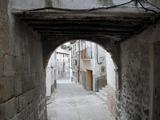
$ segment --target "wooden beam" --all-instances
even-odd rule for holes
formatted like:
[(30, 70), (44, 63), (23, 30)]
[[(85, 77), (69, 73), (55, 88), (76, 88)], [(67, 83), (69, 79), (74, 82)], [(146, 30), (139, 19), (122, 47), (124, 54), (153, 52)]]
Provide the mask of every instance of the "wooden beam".
[[(36, 19), (42, 18), (42, 15), (44, 19), (75, 19), (75, 20), (78, 19), (94, 19), (92, 18), (99, 19), (113, 19), (111, 20), (118, 19), (143, 19), (147, 18), (147, 19), (152, 16), (154, 15), (154, 14), (142, 12), (142, 11), (137, 12), (133, 11), (135, 12), (124, 11), (125, 8), (121, 8), (121, 11), (117, 11), (115, 12), (114, 10), (108, 11), (103, 11), (105, 12), (99, 11), (95, 12), (85, 11), (77, 12), (79, 11), (71, 11), (73, 12), (63, 11), (64, 12), (60, 11), (50, 10), (45, 9), (40, 11), (39, 10), (31, 11), (27, 11), (16, 13), (14, 13), (16, 16), (26, 18), (24, 17), (28, 18), (26, 17), (33, 18), (38, 18)], [(123, 9), (123, 13), (122, 11)]]
[(151, 18), (142, 18), (140, 19), (136, 18), (138, 19), (124, 18), (120, 17), (114, 18), (101, 17), (103, 18), (94, 17), (92, 18), (93, 17), (89, 18), (88, 17), (86, 18), (80, 18), (82, 17), (76, 18), (64, 18), (66, 17), (62, 18), (64, 17), (60, 18), (62, 17), (58, 18), (56, 18), (50, 19), (52, 18), (38, 17), (23, 17), (20, 19), (29, 23), (31, 23), (35, 21), (43, 22), (47, 22), (52, 21), (50, 22), (59, 21), (68, 21), (66, 22), (71, 21), (77, 21), (75, 22), (82, 21), (80, 20), (87, 22), (85, 23), (90, 22), (92, 22), (92, 20), (97, 21), (100, 23), (100, 22), (109, 23), (126, 23), (126, 24), (128, 23), (133, 24), (133, 25), (137, 23), (150, 22), (151, 20)]
[(132, 12), (121, 10), (122, 11), (117, 10), (116, 12), (111, 10), (107, 11), (97, 11), (93, 12), (89, 11), (76, 11), (70, 10), (72, 11), (45, 9), (41, 9), (43, 10), (34, 10), (15, 13), (15, 16), (19, 18), (26, 23), (36, 31), (43, 36), (50, 38), (55, 37), (61, 37), (61, 36), (77, 38), (85, 37), (89, 38), (90, 37), (95, 37), (100, 36), (98, 37), (103, 38), (105, 36), (107, 36), (111, 38), (122, 39), (127, 38), (127, 37), (132, 35), (144, 29), (144, 28), (152, 23), (154, 14), (149, 13), (141, 12), (138, 11), (134, 13), (132, 10)]
[[(110, 28), (117, 29), (115, 28), (121, 29), (119, 28), (124, 29), (133, 29), (138, 28), (142, 26), (143, 26), (144, 22), (143, 24), (141, 23), (137, 23), (133, 25), (134, 24), (127, 24), (126, 26), (126, 23), (120, 23), (122, 24), (118, 23), (110, 23), (106, 22), (108, 23), (103, 23), (100, 21), (101, 22), (92, 23), (88, 22), (82, 23), (63, 23), (63, 22), (61, 23), (57, 22), (59, 23), (53, 22), (55, 23), (50, 23), (46, 22), (42, 23), (29, 23), (29, 27), (30, 26), (33, 28), (43, 27), (48, 28), (54, 27), (55, 28), (61, 27), (65, 28), (63, 27), (67, 28), (71, 27), (75, 28), (73, 27), (80, 28), (92, 28), (97, 29), (102, 28), (106, 29), (104, 28)], [(99, 24), (100, 23), (102, 24)]]
[(61, 36), (91, 36), (89, 37), (94, 36), (95, 37), (96, 36), (103, 37), (107, 37), (105, 36), (112, 38), (110, 37), (115, 38), (119, 40), (129, 36), (131, 34), (129, 33), (122, 33), (124, 34), (120, 33), (103, 33), (105, 34), (99, 33), (91, 33), (85, 32), (87, 33), (83, 32), (73, 32), (75, 33), (71, 32), (56, 32), (58, 31), (54, 32), (53, 31), (51, 32), (47, 32), (43, 31), (38, 33), (41, 34), (43, 36), (50, 38), (50, 37)]
[(86, 32), (90, 33), (88, 32), (95, 33), (105, 33), (109, 32), (110, 33), (114, 33), (119, 32), (117, 33), (122, 33), (127, 32), (125, 33), (134, 32), (135, 29), (129, 29), (115, 28), (116, 29), (112, 28), (104, 28), (106, 29), (102, 28), (94, 28), (96, 29), (92, 28), (88, 28), (88, 27), (83, 28), (79, 27), (80, 28), (76, 27), (44, 27), (38, 26), (40, 27), (34, 27), (32, 28), (36, 31), (40, 31), (38, 32), (43, 31), (53, 31), (64, 32), (68, 32), (66, 31), (70, 32), (74, 32), (72, 33), (77, 32)]
[(92, 32), (79, 32), (81, 31), (75, 32), (69, 31), (65, 32), (59, 31), (38, 31), (39, 34), (47, 36), (62, 35), (81, 35), (81, 36), (85, 35), (96, 36), (94, 35), (103, 36), (111, 36), (119, 38), (127, 36), (131, 34), (132, 33), (128, 33), (122, 32), (124, 33), (120, 33), (116, 32), (118, 33), (108, 32), (102, 32), (104, 33), (100, 32), (102, 33)]

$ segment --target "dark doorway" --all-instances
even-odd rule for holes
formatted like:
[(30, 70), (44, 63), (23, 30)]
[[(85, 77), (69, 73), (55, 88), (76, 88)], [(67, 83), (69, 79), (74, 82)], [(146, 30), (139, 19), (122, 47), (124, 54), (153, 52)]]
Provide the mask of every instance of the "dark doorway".
[(92, 70), (87, 70), (87, 90), (93, 91), (91, 90), (93, 90), (93, 74)]

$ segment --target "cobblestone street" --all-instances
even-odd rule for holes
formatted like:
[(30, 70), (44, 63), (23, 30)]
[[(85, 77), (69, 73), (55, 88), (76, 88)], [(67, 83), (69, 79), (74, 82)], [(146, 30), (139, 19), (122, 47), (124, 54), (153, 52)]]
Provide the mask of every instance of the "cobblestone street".
[(47, 105), (48, 111), (48, 120), (113, 120), (113, 119), (107, 108), (106, 104), (100, 99), (95, 95), (91, 95), (78, 84), (74, 83), (60, 83), (57, 85), (57, 89), (55, 93), (47, 103), (49, 104)]

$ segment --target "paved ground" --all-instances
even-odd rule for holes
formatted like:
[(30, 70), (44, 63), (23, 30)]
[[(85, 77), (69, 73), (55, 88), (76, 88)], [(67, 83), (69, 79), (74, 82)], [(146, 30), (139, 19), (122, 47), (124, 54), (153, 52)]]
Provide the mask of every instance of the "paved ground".
[(58, 84), (57, 92), (56, 92), (54, 96), (53, 94), (51, 98), (48, 102), (48, 120), (113, 120), (113, 119), (106, 106), (104, 102), (100, 99), (94, 95), (92, 95), (86, 92), (80, 85), (73, 83), (64, 83), (62, 84)]
[(65, 84), (72, 83), (70, 78), (68, 77), (66, 78), (61, 78), (57, 80), (57, 83), (60, 84)]

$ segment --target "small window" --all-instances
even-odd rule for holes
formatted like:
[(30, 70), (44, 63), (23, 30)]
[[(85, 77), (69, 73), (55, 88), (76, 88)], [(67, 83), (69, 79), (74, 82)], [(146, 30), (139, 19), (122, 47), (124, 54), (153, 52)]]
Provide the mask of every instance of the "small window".
[(77, 65), (77, 60), (75, 60), (75, 65)]

